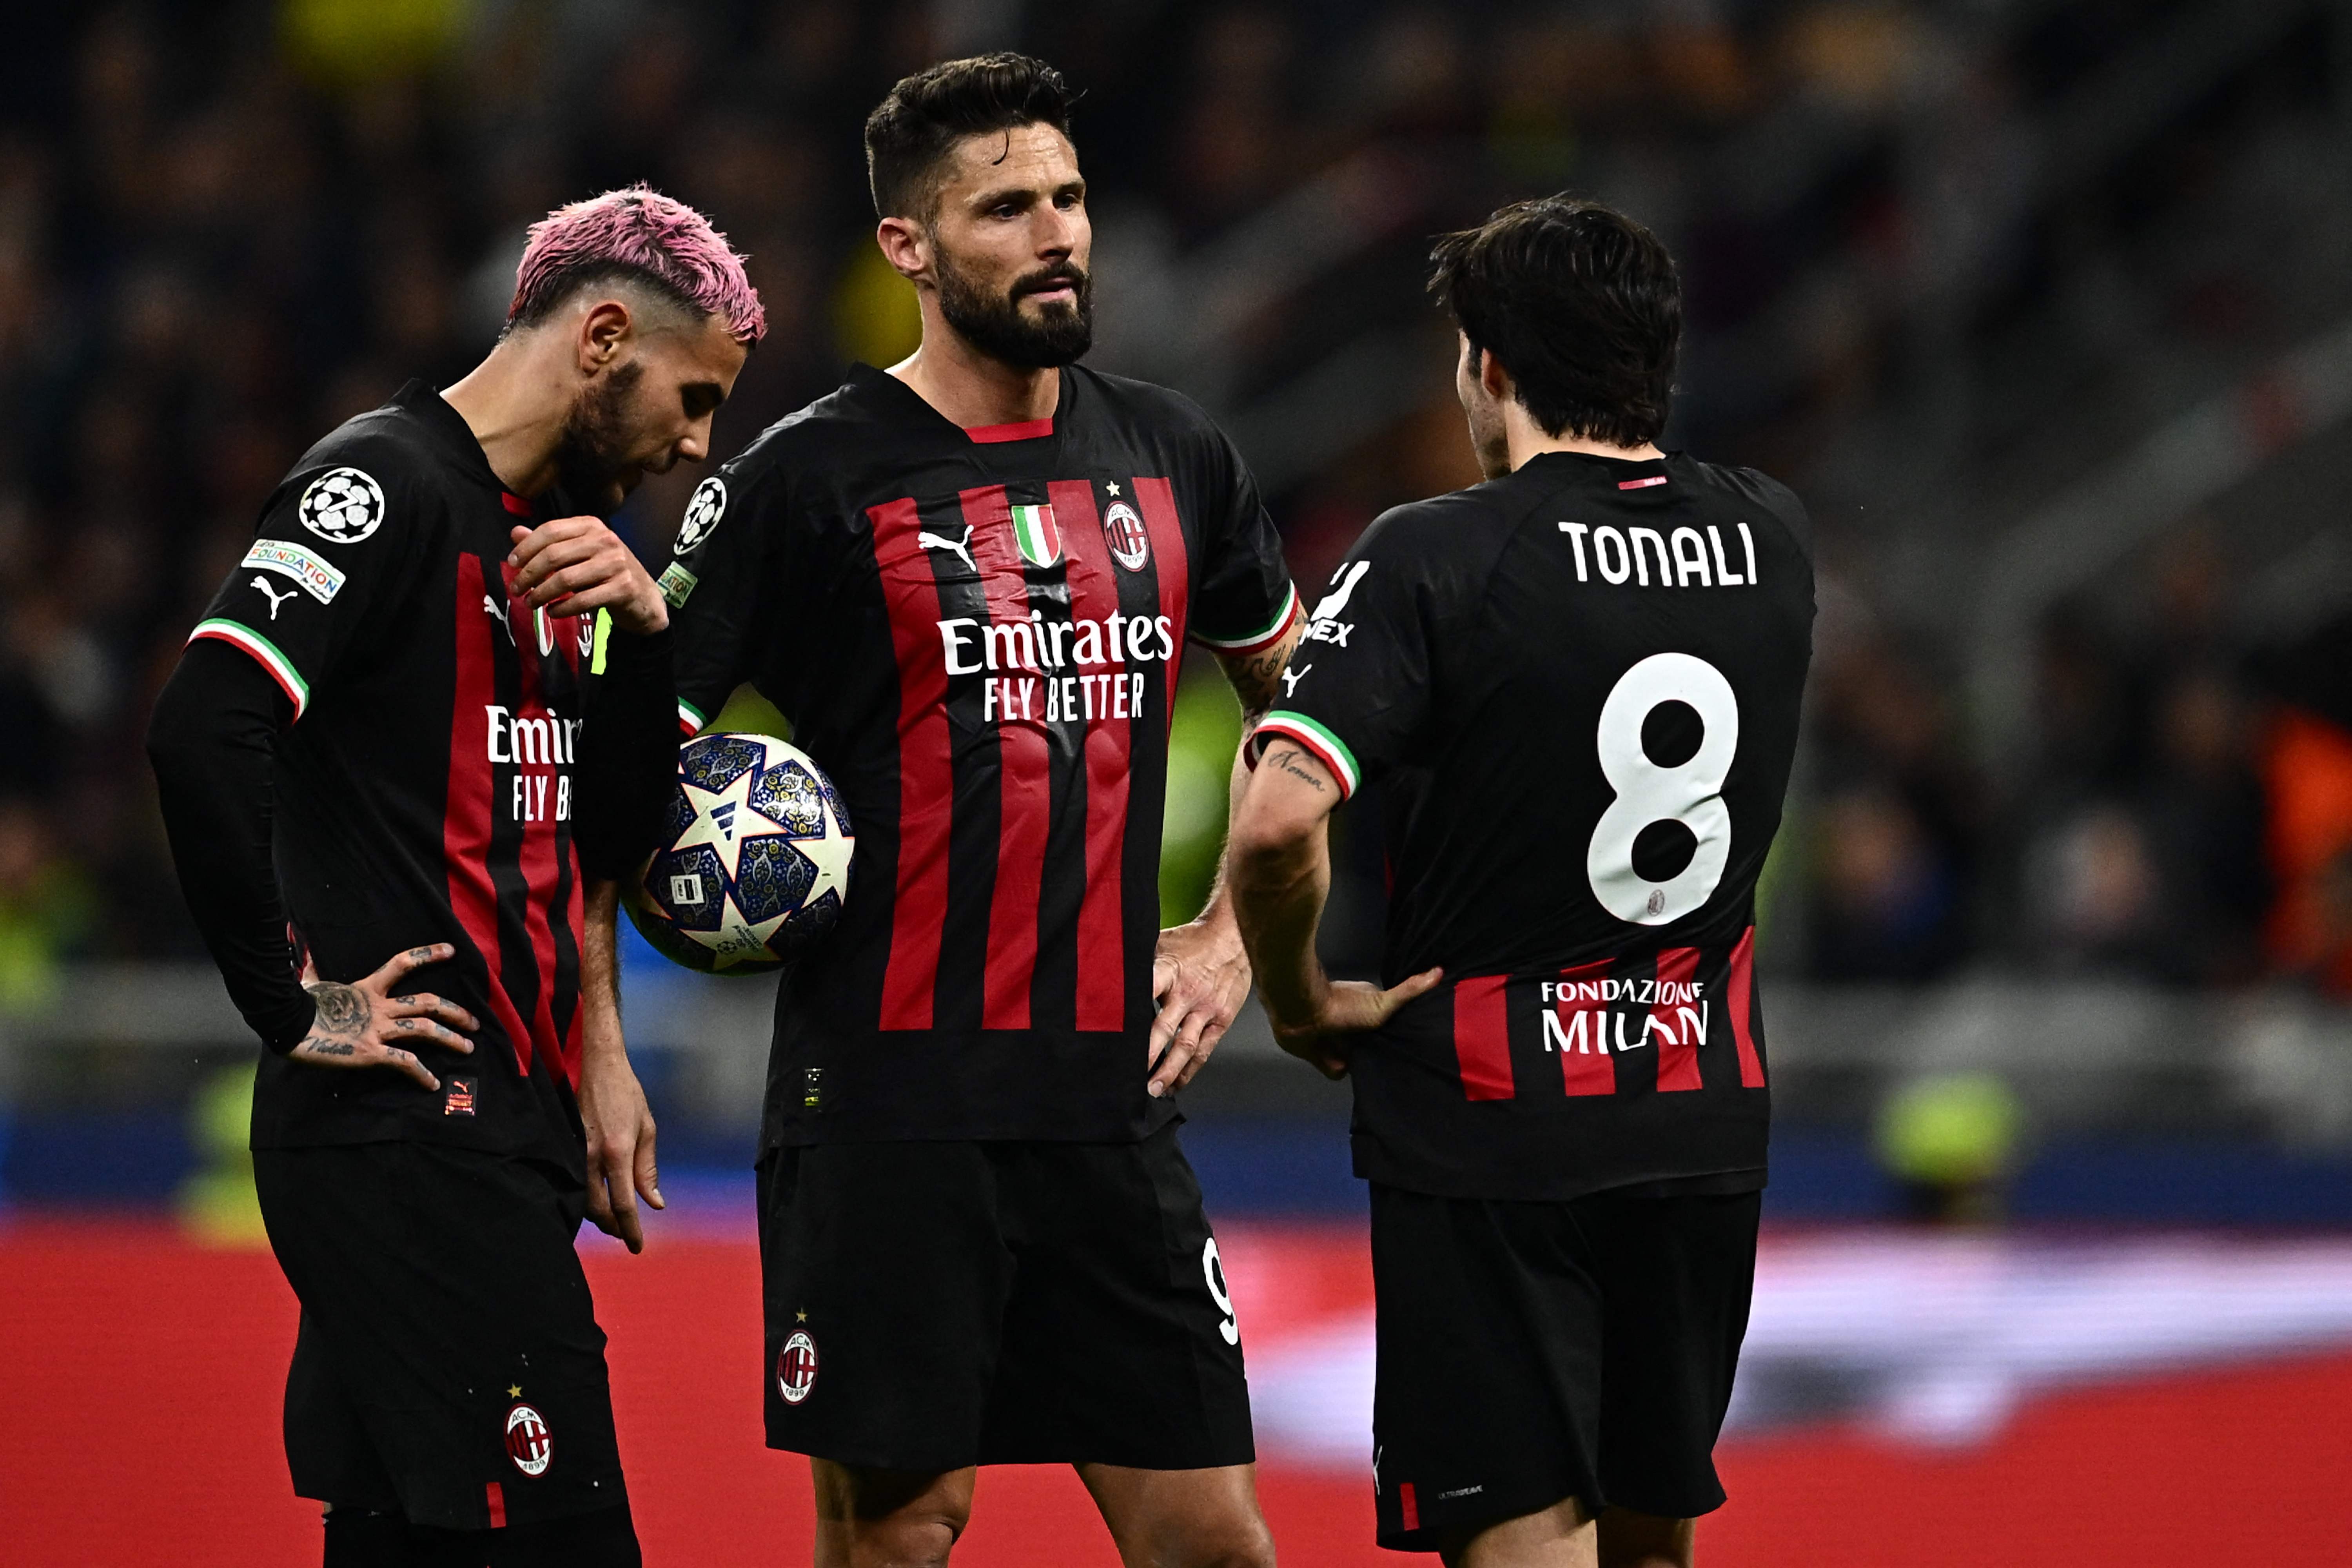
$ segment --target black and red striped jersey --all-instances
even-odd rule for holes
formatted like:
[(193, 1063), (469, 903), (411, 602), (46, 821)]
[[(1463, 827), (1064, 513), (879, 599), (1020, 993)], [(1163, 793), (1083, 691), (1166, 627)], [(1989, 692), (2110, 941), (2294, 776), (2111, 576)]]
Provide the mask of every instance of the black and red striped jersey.
[[(611, 671), (632, 660), (659, 663), (667, 708), (667, 647), (615, 633), (608, 616), (557, 618), (509, 596), (509, 528), (533, 521), (532, 505), (503, 489), (465, 420), (430, 386), (413, 381), (389, 404), (348, 421), (303, 457), (264, 507), (252, 547), (224, 583), (190, 640), (226, 643), (257, 659), (290, 700), (294, 719), (276, 744), (271, 854), (287, 920), (325, 980), (357, 981), (408, 948), (446, 940), (458, 956), (414, 972), (413, 987), (456, 998), (482, 1022), (471, 1057), (424, 1044), (416, 1051), (444, 1085), (436, 1094), (391, 1071), (337, 1071), (265, 1052), (257, 1084), (252, 1137), (257, 1148), (412, 1137), (528, 1154), (580, 1167), (582, 868), (583, 748), (613, 739), (588, 718)], [(667, 723), (643, 717), (636, 721), (667, 759)]]
[(1297, 744), (1322, 761), (1346, 794), (1378, 780), (1391, 881), (1382, 973), (1387, 984), (1442, 964), (1447, 984), (1408, 1005), (1352, 1055), (1358, 1173), (1388, 1184), (1450, 1195), (1545, 1199), (1648, 1182), (1743, 1178), (1760, 1185), (1769, 1117), (1762, 1014), (1753, 970), (1755, 889), (1780, 819), (1808, 669), (1814, 605), (1809, 526), (1794, 496), (1764, 476), (1672, 456), (1643, 462), (1550, 452), (1495, 482), (1393, 510), (1374, 522), (1335, 574), (1285, 676), (1286, 693), (1251, 745)]
[(890, 374), (859, 365), (840, 390), (774, 426), (694, 493), (664, 585), (674, 604), (682, 726), (698, 730), (747, 680), (778, 707), (840, 792), (857, 836), (851, 890), (837, 933), (782, 982), (763, 1143), (942, 1138), (1112, 1141), (1142, 1137), (1173, 1112), (1145, 1094), (1169, 721), (1186, 642), (1245, 652), (1278, 642), (1299, 613), (1275, 531), (1239, 455), (1195, 405), (1162, 388), (1069, 367), (1050, 420), (964, 430)]

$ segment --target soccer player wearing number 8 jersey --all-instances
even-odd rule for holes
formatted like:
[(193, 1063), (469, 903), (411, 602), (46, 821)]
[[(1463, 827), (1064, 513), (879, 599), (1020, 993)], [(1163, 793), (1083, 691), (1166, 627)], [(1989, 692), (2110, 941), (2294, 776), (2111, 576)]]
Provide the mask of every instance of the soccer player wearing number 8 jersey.
[[(1789, 490), (1763, 476), (1661, 451), (1681, 316), (1674, 263), (1647, 230), (1604, 207), (1557, 197), (1514, 205), (1437, 247), (1434, 288), (1462, 329), (1457, 387), (1487, 482), (1378, 519), (1335, 576), (1286, 676), (1287, 695), (1254, 732), (1256, 763), (1231, 840), (1236, 910), (1269, 1015), (1286, 1048), (1355, 1085), (1355, 1168), (1370, 1181), (1378, 1319), (1375, 1487), (1380, 1543), (1443, 1552), (1449, 1564), (1690, 1563), (1696, 1518), (1725, 1500), (1711, 1461), (1748, 1311), (1769, 1110), (1763, 1019), (1752, 969), (1754, 889), (1778, 826), (1793, 752), (1814, 608), (1807, 520)], [(1381, 785), (1392, 881), (1381, 987), (1325, 977), (1312, 944), (1329, 877), (1325, 832), (1329, 813), (1367, 783)]]

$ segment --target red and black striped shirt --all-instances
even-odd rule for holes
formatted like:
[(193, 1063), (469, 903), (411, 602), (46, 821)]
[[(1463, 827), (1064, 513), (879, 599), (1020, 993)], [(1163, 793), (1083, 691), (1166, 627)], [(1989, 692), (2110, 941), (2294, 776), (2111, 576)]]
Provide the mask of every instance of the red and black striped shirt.
[(895, 378), (861, 365), (841, 390), (775, 426), (696, 491), (665, 586), (675, 604), (682, 726), (698, 730), (745, 680), (776, 704), (842, 794), (858, 838), (851, 896), (833, 942), (788, 975), (781, 990), (764, 1135), (767, 1143), (905, 1138), (1115, 1140), (1142, 1136), (1170, 1113), (1144, 1093), (1169, 717), (1187, 640), (1230, 651), (1271, 646), (1299, 613), (1276, 534), (1240, 458), (1198, 407), (1163, 388), (1068, 368), (1053, 419), (965, 431)]
[[(202, 821), (204, 757), (191, 758), (189, 784), (163, 779), (182, 879), (238, 1004), (270, 1047), (257, 1083), (253, 1142), (262, 1147), (418, 1137), (579, 1163), (580, 980), (583, 867), (611, 878), (643, 858), (674, 773), (667, 634), (642, 640), (614, 632), (608, 617), (557, 618), (509, 597), (509, 528), (534, 521), (532, 505), (504, 490), (463, 418), (430, 387), (413, 381), (392, 403), (346, 423), (303, 458), (265, 506), (251, 550), (221, 586), (190, 646), (231, 647), (251, 658), (283, 693), (247, 821)], [(470, 1057), (423, 1043), (417, 1052), (445, 1086), (436, 1095), (392, 1072), (334, 1072), (285, 1058), (310, 1016), (284, 933), (289, 925), (325, 980), (357, 981), (407, 948), (447, 941), (457, 957), (415, 972), (413, 985), (457, 999), (483, 1023)], [(175, 677), (157, 725), (202, 735), (205, 697)], [(268, 887), (274, 876), (279, 908), (261, 894), (225, 901), (215, 894), (226, 884)], [(230, 860), (268, 844), (257, 880)]]

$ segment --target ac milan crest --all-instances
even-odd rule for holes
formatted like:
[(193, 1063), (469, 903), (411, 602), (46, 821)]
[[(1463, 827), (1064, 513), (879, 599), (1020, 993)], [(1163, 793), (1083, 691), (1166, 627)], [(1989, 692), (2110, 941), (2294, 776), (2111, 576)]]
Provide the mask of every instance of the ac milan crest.
[(551, 1433), (543, 1416), (531, 1405), (518, 1403), (511, 1407), (506, 1418), (505, 1441), (508, 1452), (518, 1469), (527, 1476), (536, 1477), (545, 1472), (551, 1463)]
[(1148, 531), (1138, 513), (1123, 501), (1113, 501), (1104, 513), (1103, 527), (1108, 547), (1115, 560), (1129, 572), (1141, 572), (1149, 563), (1150, 554)]
[(806, 1331), (794, 1331), (786, 1342), (777, 1363), (777, 1380), (781, 1397), (789, 1405), (797, 1405), (808, 1398), (816, 1379), (819, 1363), (817, 1351), (812, 1337)]

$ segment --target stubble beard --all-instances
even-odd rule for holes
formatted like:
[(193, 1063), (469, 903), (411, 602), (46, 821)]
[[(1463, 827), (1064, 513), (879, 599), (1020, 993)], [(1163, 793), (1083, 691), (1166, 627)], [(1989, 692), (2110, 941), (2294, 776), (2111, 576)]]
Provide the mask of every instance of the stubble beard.
[(1505, 423), (1498, 409), (1474, 405), (1465, 408), (1475, 456), (1485, 478), (1491, 480), (1504, 478), (1511, 471), (1507, 437)]
[[(1055, 368), (1074, 363), (1090, 351), (1092, 339), (1091, 276), (1069, 261), (1022, 277), (1001, 295), (991, 294), (958, 267), (944, 247), (936, 251), (935, 266), (940, 310), (946, 322), (978, 351), (1006, 364), (1026, 369)], [(1020, 302), (1025, 296), (1056, 281), (1073, 286), (1073, 302), (1045, 306), (1035, 320), (1023, 314)]]
[(625, 455), (632, 444), (628, 410), (645, 367), (633, 361), (592, 384), (579, 397), (567, 419), (555, 457), (558, 480), (566, 499), (573, 505), (604, 510), (615, 509), (632, 487), (635, 467)]

